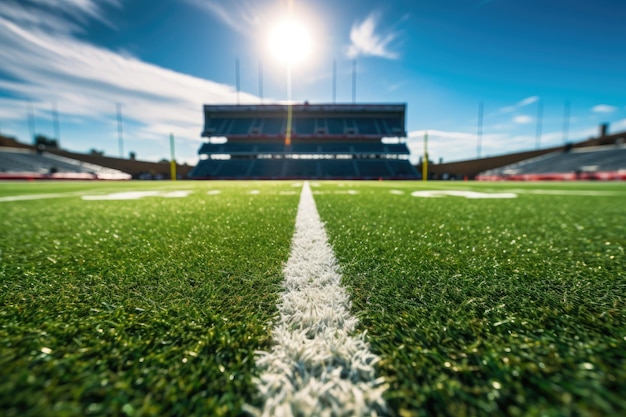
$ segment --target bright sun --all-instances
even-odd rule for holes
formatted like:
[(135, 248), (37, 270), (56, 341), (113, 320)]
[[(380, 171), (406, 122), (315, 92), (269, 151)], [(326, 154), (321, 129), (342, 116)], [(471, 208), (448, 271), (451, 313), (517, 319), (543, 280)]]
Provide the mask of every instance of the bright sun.
[(312, 40), (310, 35), (305, 26), (299, 21), (292, 19), (286, 19), (279, 22), (274, 26), (269, 35), (268, 44), (271, 55), (278, 61), (286, 65), (295, 66), (303, 62), (311, 52), (312, 46)]

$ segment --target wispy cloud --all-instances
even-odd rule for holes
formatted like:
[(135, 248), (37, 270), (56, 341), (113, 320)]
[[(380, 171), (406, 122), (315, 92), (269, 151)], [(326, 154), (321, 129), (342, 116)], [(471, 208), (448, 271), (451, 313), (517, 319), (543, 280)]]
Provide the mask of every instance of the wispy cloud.
[[(220, 103), (235, 103), (237, 94), (233, 86), (221, 84), (180, 73), (145, 62), (135, 57), (92, 45), (76, 38), (66, 31), (50, 32), (50, 27), (44, 24), (37, 28), (37, 18), (26, 25), (22, 19), (15, 23), (5, 16), (13, 16), (3, 4), (3, 12), (0, 19), (0, 71), (10, 77), (0, 81), (0, 89), (9, 93), (11, 97), (2, 100), (2, 114), (10, 116), (4, 120), (24, 120), (24, 102), (31, 101), (36, 109), (50, 109), (50, 103), (57, 103), (64, 119), (77, 118), (81, 120), (111, 120), (115, 110), (115, 103), (122, 103), (125, 121), (138, 127), (134, 135), (135, 139), (148, 140), (164, 140), (170, 132), (187, 141), (199, 142), (202, 123), (201, 104)], [(258, 103), (258, 97), (243, 92), (238, 95), (241, 103)], [(62, 27), (63, 20), (59, 18), (58, 23)], [(159, 158), (164, 155), (153, 155)]]
[(514, 123), (519, 124), (528, 124), (533, 122), (533, 118), (531, 116), (525, 115), (518, 115), (513, 118)]
[(611, 113), (617, 111), (617, 107), (609, 105), (604, 104), (600, 104), (593, 107), (592, 108), (592, 112), (597, 113), (604, 113), (602, 114)]
[(98, 21), (112, 27), (115, 25), (107, 18), (103, 8), (106, 6), (121, 7), (120, 0), (64, 0), (61, 7), (57, 0), (33, 0), (29, 2), (10, 0), (4, 0), (0, 5), (0, 16), (19, 25), (24, 28), (33, 28), (60, 33), (83, 33), (83, 28), (89, 20)]
[(398, 36), (399, 32), (391, 30), (384, 33), (377, 33), (380, 15), (373, 11), (367, 18), (360, 22), (354, 23), (351, 29), (350, 36), (351, 43), (347, 49), (347, 56), (351, 59), (361, 56), (374, 56), (389, 59), (395, 59), (399, 58), (399, 54), (391, 49), (391, 44)]
[(227, 2), (219, 0), (182, 0), (186, 3), (216, 18), (228, 26), (235, 31), (251, 37), (257, 33), (256, 28), (261, 23), (262, 19), (259, 11), (266, 8), (260, 6), (268, 1), (232, 0)]
[[(423, 152), (423, 141), (424, 133), (428, 133), (429, 137), (428, 148), (430, 158), (436, 162), (441, 158), (446, 162), (475, 159), (477, 155), (477, 146), (478, 138), (476, 133), (457, 131), (433, 130), (416, 130), (408, 133), (408, 145), (411, 152), (411, 161), (416, 163)], [(481, 155), (485, 157), (532, 149), (534, 149), (536, 137), (532, 134), (521, 134), (513, 132), (484, 133), (481, 140)], [(543, 134), (541, 141), (542, 147), (558, 146), (563, 144), (563, 135), (561, 131), (551, 131)], [(570, 137), (581, 138), (581, 139), (591, 137), (597, 134), (596, 128), (585, 128), (570, 131)], [(626, 126), (626, 119), (612, 126), (620, 124)]]
[(540, 97), (536, 96), (531, 96), (522, 100), (511, 106), (507, 106), (500, 109), (499, 112), (502, 113), (512, 113), (524, 107), (534, 103), (538, 101)]

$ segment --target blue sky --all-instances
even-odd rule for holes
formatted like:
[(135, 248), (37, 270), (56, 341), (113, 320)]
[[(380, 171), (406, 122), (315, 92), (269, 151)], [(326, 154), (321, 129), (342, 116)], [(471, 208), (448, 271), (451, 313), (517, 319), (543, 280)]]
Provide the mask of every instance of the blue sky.
[[(475, 158), (477, 154), (477, 127), (479, 102), (484, 105), (482, 156), (536, 148), (538, 109), (542, 107), (541, 146), (563, 144), (565, 103), (569, 102), (567, 140), (581, 140), (596, 134), (598, 123), (609, 122), (611, 132), (626, 130), (626, 6), (625, 0), (352, 0), (293, 0), (294, 13), (310, 31), (314, 48), (308, 59), (293, 69), (293, 100), (315, 103), (332, 102), (333, 60), (337, 69), (336, 102), (352, 102), (352, 61), (357, 60), (357, 102), (407, 102), (408, 142), (416, 161), (421, 151), (424, 131), (429, 131), (429, 148), (432, 159), (449, 161)], [(286, 68), (269, 56), (266, 39), (275, 22), (288, 9), (286, 0), (1, 0), (0, 5), (0, 132), (29, 143), (28, 109), (35, 111), (35, 132), (54, 137), (52, 107), (59, 111), (61, 147), (85, 153), (94, 147), (112, 156), (119, 156), (116, 104), (122, 107), (125, 156), (132, 150), (143, 160), (169, 159), (169, 133), (175, 134), (177, 160), (195, 164), (201, 140), (202, 104), (236, 104), (235, 61), (240, 60), (240, 103), (280, 102), (287, 99)], [(259, 84), (259, 66), (264, 74), (262, 99)]]

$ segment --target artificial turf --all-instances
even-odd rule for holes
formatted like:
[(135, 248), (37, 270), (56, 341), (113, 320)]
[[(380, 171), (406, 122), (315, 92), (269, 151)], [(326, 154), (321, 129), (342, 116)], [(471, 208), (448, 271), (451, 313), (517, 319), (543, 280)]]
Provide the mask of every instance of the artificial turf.
[[(241, 415), (243, 403), (256, 404), (254, 350), (268, 349), (281, 286), (283, 266), (288, 257), (300, 189), (291, 182), (64, 182), (0, 182), (0, 411), (6, 416), (151, 415)], [(390, 384), (386, 397), (393, 415), (626, 415), (626, 185), (622, 183), (552, 183), (548, 184), (408, 182), (312, 182), (317, 207), (329, 233), (361, 330), (367, 330), (372, 350), (382, 357), (378, 371)], [(412, 198), (412, 191), (447, 189), (518, 193), (517, 199), (469, 200), (460, 197)], [(184, 198), (147, 197), (139, 200), (83, 201), (79, 195), (142, 190), (191, 192)], [(30, 195), (34, 200), (7, 201), (7, 196)]]
[[(367, 330), (373, 352), (382, 356), (380, 371), (390, 385), (385, 397), (394, 411), (399, 416), (547, 415), (552, 416), (626, 415), (626, 233), (626, 186), (622, 184), (542, 184), (384, 183), (322, 183), (317, 189), (316, 202), (343, 272), (343, 281), (353, 300), (353, 311), (361, 321), (361, 330)], [(463, 189), (494, 193), (513, 190), (520, 194), (514, 199), (417, 198), (410, 192), (426, 189)]]
[[(49, 199), (0, 202), (0, 259), (0, 409), (3, 416), (160, 415), (240, 415), (244, 402), (255, 403), (255, 389), (250, 378), (255, 374), (254, 351), (268, 346), (271, 327), (294, 226), (298, 197), (290, 183), (4, 183), (0, 185), (0, 195), (33, 194), (63, 194)], [(191, 190), (187, 198), (150, 197), (138, 200), (84, 201), (74, 193), (98, 194), (134, 190)]]

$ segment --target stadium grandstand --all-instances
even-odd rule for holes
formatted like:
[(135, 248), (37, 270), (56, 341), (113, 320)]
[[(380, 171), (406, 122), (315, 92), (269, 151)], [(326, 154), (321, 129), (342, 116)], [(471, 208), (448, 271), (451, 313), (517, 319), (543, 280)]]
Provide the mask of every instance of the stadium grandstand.
[(88, 180), (96, 179), (117, 180), (125, 180), (130, 179), (131, 175), (118, 170), (57, 155), (52, 153), (24, 148), (17, 148), (1, 147), (0, 152), (0, 179), (65, 179)]
[[(20, 142), (13, 138), (0, 135), (0, 179), (72, 179), (89, 180), (112, 179), (170, 179), (170, 161), (152, 162), (142, 161), (131, 158), (125, 158), (105, 156), (101, 153), (91, 153), (87, 154), (67, 151), (56, 146), (37, 146)], [(176, 171), (179, 178), (186, 178), (192, 167), (186, 164), (176, 164)]]
[(202, 136), (209, 139), (199, 148), (200, 161), (190, 174), (193, 179), (415, 179), (419, 176), (409, 161), (409, 150), (405, 142), (405, 104), (311, 104), (306, 103), (293, 105), (204, 105), (205, 124)]
[[(437, 164), (429, 162), (429, 179), (515, 180), (527, 181), (538, 180), (626, 180), (626, 132), (608, 133), (609, 125), (605, 123), (599, 126), (599, 134), (586, 140), (552, 147), (493, 156), (484, 158)], [(421, 164), (416, 168), (421, 171)]]
[(570, 148), (526, 160), (500, 168), (486, 171), (476, 178), (480, 180), (617, 180), (626, 180), (626, 145), (618, 144), (619, 145), (576, 148)]

